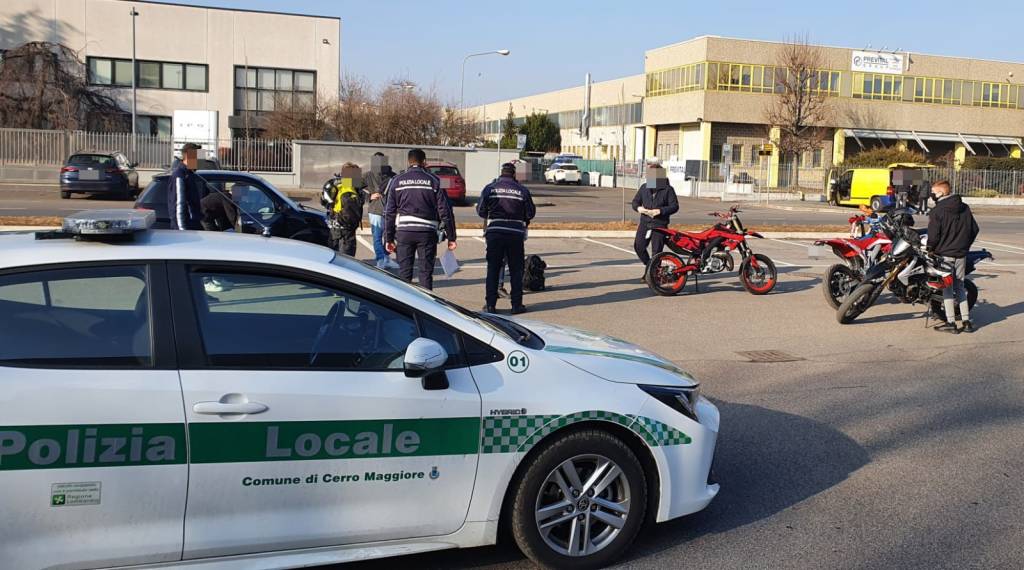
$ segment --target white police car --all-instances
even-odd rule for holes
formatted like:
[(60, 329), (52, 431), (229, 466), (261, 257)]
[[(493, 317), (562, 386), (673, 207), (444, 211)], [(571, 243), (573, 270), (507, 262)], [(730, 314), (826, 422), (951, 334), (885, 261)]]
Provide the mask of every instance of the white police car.
[[(199, 232), (146, 231), (151, 212), (84, 214), (65, 221), (66, 233), (0, 235), (0, 565), (4, 568), (85, 568), (139, 565), (252, 569), (302, 566), (493, 543), (504, 525), (531, 559), (546, 567), (597, 567), (611, 562), (628, 548), (645, 520), (663, 521), (701, 510), (719, 492), (710, 475), (720, 416), (689, 375), (661, 357), (617, 340), (568, 329), (470, 312), (325, 248), (291, 240)], [(224, 289), (211, 294), (205, 285), (216, 278)]]

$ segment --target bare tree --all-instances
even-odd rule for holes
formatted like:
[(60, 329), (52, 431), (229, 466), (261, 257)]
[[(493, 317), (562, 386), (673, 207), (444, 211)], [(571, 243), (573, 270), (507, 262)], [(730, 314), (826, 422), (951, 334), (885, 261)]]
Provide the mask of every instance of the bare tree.
[(769, 125), (780, 127), (780, 136), (776, 143), (783, 154), (788, 155), (821, 148), (829, 133), (827, 126), (832, 115), (833, 99), (828, 95), (830, 74), (824, 71), (825, 65), (824, 54), (819, 48), (810, 45), (806, 37), (798, 37), (783, 46), (779, 53), (775, 71), (775, 94), (766, 107), (765, 118)]
[(329, 140), (333, 138), (335, 133), (328, 120), (329, 116), (329, 110), (332, 106), (333, 100), (322, 96), (313, 101), (307, 102), (298, 102), (284, 94), (275, 100), (275, 110), (267, 115), (264, 125), (266, 137), (293, 140)]
[(110, 90), (89, 84), (87, 71), (77, 52), (63, 45), (49, 42), (30, 42), (5, 52), (0, 69), (0, 125), (7, 127), (45, 129), (89, 129), (99, 130), (124, 129), (127, 125), (127, 117)]

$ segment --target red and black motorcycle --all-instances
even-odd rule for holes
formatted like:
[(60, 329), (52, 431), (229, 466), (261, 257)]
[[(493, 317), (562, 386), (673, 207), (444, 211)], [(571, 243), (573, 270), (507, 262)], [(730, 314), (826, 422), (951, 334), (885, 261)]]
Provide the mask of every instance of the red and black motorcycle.
[(850, 237), (815, 241), (814, 246), (828, 246), (842, 262), (831, 265), (826, 271), (823, 283), (823, 292), (826, 300), (833, 309), (837, 309), (845, 299), (862, 281), (864, 273), (880, 261), (883, 256), (891, 250), (893, 240), (879, 227), (878, 218), (869, 218), (862, 214), (848, 218), (851, 225)]
[(688, 276), (692, 273), (696, 279), (701, 274), (711, 274), (732, 271), (734, 267), (733, 251), (739, 251), (742, 258), (739, 270), (740, 281), (748, 292), (755, 295), (762, 295), (771, 291), (777, 283), (777, 270), (770, 258), (765, 255), (752, 253), (746, 241), (747, 237), (764, 238), (760, 234), (745, 229), (737, 214), (741, 211), (734, 205), (727, 213), (708, 213), (722, 219), (711, 228), (700, 232), (686, 232), (663, 228), (655, 228), (651, 230), (665, 234), (667, 251), (655, 254), (646, 270), (645, 279), (650, 289), (658, 295), (669, 296), (678, 294), (685, 286)]

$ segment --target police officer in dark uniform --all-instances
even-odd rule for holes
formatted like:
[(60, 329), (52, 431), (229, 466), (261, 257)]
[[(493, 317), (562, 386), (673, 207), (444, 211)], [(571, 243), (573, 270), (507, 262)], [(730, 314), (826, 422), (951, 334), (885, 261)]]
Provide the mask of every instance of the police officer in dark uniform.
[(679, 208), (677, 197), (673, 187), (669, 184), (664, 170), (656, 158), (652, 158), (648, 163), (646, 182), (641, 185), (632, 201), (632, 209), (641, 214), (634, 243), (634, 249), (638, 257), (645, 267), (645, 275), (652, 256), (648, 251), (649, 244), (654, 254), (664, 250), (664, 234), (652, 231), (654, 227), (668, 228), (671, 215), (675, 214)]
[(387, 252), (396, 252), (399, 265), (399, 277), (411, 283), (416, 256), (420, 258), (419, 273), (419, 284), (426, 289), (432, 289), (434, 267), (438, 242), (438, 229), (444, 228), (449, 251), (457, 248), (454, 216), (445, 191), (441, 187), (439, 179), (423, 167), (426, 156), (421, 149), (412, 149), (408, 154), (409, 168), (391, 179), (386, 191), (385, 218), (385, 239)]
[(500, 177), (483, 188), (477, 207), (478, 215), (486, 219), (485, 228), (487, 268), (485, 306), (483, 311), (493, 313), (497, 302), (499, 273), (507, 258), (511, 284), (512, 314), (521, 314), (527, 310), (522, 301), (523, 292), (524, 248), (527, 227), (535, 215), (536, 211), (529, 190), (515, 179), (515, 165), (506, 162), (501, 168)]

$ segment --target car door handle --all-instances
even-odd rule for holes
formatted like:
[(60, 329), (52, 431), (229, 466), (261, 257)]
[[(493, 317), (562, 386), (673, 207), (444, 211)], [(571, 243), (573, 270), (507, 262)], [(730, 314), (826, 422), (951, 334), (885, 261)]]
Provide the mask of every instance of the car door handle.
[(194, 412), (199, 414), (218, 415), (241, 415), (262, 413), (268, 409), (267, 405), (257, 402), (228, 403), (213, 401), (199, 402), (193, 406)]

